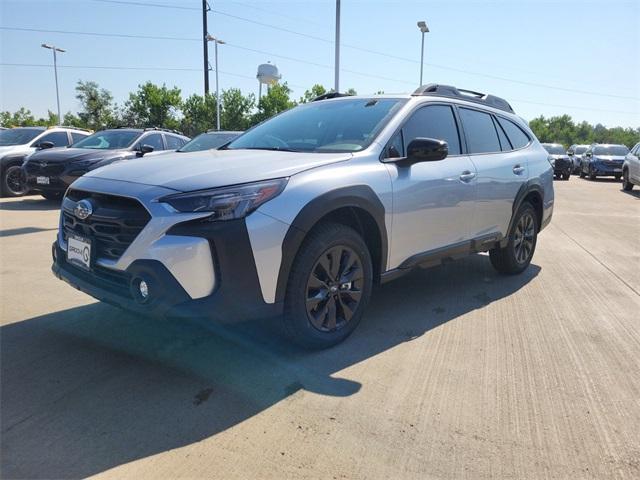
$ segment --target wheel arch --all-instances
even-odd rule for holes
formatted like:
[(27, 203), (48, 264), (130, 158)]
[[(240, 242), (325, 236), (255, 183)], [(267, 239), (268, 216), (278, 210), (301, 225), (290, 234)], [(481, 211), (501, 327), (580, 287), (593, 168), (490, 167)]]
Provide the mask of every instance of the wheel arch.
[(374, 280), (378, 279), (380, 275), (386, 268), (388, 245), (387, 232), (385, 222), (385, 209), (379, 198), (369, 186), (363, 185), (358, 185), (331, 190), (317, 197), (308, 203), (300, 210), (286, 233), (282, 246), (282, 258), (276, 288), (276, 302), (283, 301), (285, 296), (291, 268), (302, 244), (308, 233), (321, 223), (330, 222), (340, 223), (355, 229), (360, 234), (367, 245), (372, 257)]
[(519, 209), (524, 202), (527, 202), (531, 204), (536, 212), (538, 231), (541, 229), (543, 218), (543, 211), (544, 189), (538, 180), (529, 180), (527, 183), (523, 184), (517, 194), (513, 204), (511, 217), (507, 233), (501, 243), (501, 246), (504, 247), (508, 241), (509, 235), (512, 229), (516, 214)]

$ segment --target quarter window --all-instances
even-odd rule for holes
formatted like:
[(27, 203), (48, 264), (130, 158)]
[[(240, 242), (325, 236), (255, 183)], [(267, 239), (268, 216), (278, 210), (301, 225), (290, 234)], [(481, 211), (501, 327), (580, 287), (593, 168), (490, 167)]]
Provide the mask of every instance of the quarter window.
[(55, 147), (61, 147), (68, 146), (69, 142), (67, 132), (52, 132), (40, 138), (36, 143), (48, 142), (52, 142)]
[(496, 130), (497, 130), (500, 143), (503, 152), (504, 151), (509, 151), (513, 150), (513, 149), (501, 126), (497, 123), (497, 121), (494, 116), (494, 122)]
[(519, 149), (525, 147), (530, 141), (529, 136), (518, 126), (514, 123), (509, 120), (503, 119), (505, 118), (498, 117), (498, 121), (504, 130), (510, 141), (514, 149)]
[(468, 149), (470, 154), (497, 152), (501, 151), (498, 135), (492, 119), (489, 114), (475, 110), (461, 108), (459, 109), (466, 136)]
[(446, 105), (431, 105), (422, 108), (415, 112), (402, 129), (405, 146), (407, 145), (415, 138), (430, 138), (447, 141), (450, 156), (461, 154), (460, 141), (457, 124), (451, 107)]

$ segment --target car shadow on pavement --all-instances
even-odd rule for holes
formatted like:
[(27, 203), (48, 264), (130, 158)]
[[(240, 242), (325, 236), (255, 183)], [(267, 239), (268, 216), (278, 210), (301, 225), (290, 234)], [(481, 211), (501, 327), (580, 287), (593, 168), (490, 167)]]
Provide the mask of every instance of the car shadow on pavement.
[(449, 265), (416, 272), (378, 288), (358, 330), (340, 346), (319, 352), (305, 352), (290, 345), (269, 322), (248, 322), (225, 327), (201, 321), (156, 320), (134, 316), (99, 302), (3, 326), (0, 331), (1, 443), (1, 467), (4, 478), (78, 478), (97, 474), (122, 464), (201, 441), (254, 416), (286, 398), (311, 392), (329, 396), (349, 396), (359, 392), (361, 384), (338, 373), (342, 370), (423, 335), (445, 323), (514, 293), (536, 277), (541, 268), (535, 265), (519, 276), (500, 276), (492, 269), (486, 256), (477, 254)]
[(32, 198), (21, 197), (13, 201), (6, 201), (0, 202), (0, 210), (15, 211), (36, 211), (59, 210), (61, 205), (61, 201), (53, 201), (38, 197)]
[(640, 199), (640, 189), (635, 189), (630, 191), (626, 191), (622, 189), (621, 190), (622, 192), (628, 195), (637, 199)]

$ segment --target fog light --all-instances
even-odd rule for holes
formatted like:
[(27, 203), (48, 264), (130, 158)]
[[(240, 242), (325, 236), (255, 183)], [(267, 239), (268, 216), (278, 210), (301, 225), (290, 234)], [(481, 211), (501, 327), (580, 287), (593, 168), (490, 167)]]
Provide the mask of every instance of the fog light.
[(149, 295), (148, 285), (147, 285), (146, 281), (142, 280), (141, 279), (138, 286), (140, 295), (143, 300), (147, 299)]

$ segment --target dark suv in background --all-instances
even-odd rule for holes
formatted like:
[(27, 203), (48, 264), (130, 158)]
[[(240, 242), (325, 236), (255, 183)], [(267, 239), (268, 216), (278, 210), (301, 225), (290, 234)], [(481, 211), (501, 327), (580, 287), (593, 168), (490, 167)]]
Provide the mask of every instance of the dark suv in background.
[(624, 145), (614, 144), (592, 144), (583, 155), (581, 164), (580, 177), (583, 178), (587, 176), (592, 180), (599, 176), (613, 176), (619, 181), (622, 177), (624, 160), (629, 151), (628, 147)]
[(586, 144), (572, 144), (567, 151), (567, 153), (572, 160), (573, 168), (573, 174), (578, 174), (580, 173), (582, 157), (583, 155), (590, 146)]
[(548, 160), (552, 165), (554, 170), (554, 174), (557, 179), (561, 178), (565, 180), (569, 179), (573, 169), (573, 164), (563, 145), (559, 144), (543, 143), (542, 145), (548, 153)]
[(120, 160), (128, 160), (159, 152), (179, 149), (188, 142), (189, 138), (173, 131), (155, 128), (140, 129), (126, 128), (118, 128), (99, 131), (66, 148), (40, 151), (31, 155), (23, 165), (23, 169), (28, 189), (39, 193), (44, 197), (50, 199), (59, 199), (72, 182), (87, 172)]

